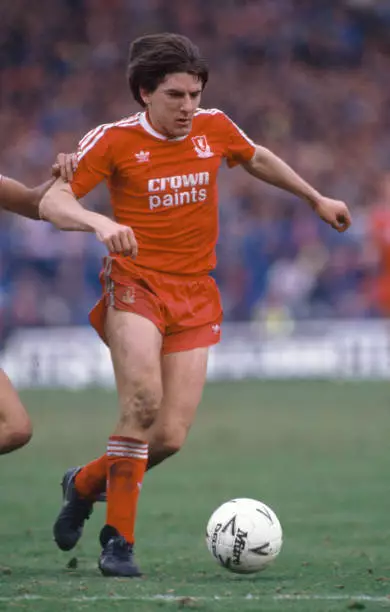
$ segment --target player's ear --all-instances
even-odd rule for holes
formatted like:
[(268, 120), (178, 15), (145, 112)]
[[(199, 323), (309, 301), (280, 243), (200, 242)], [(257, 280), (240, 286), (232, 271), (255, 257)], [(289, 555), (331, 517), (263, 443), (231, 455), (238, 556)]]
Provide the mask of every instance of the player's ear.
[(150, 104), (150, 93), (145, 90), (146, 89), (140, 88), (140, 96), (146, 107), (147, 106)]

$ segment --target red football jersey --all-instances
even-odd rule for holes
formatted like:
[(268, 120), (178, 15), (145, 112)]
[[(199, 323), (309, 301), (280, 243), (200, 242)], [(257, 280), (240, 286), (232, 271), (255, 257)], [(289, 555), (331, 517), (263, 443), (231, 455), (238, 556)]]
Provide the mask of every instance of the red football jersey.
[[(216, 263), (215, 248), (218, 235), (218, 210), (217, 173), (224, 157), (230, 167), (251, 160), (255, 151), (255, 144), (222, 112), (215, 109), (210, 110), (196, 109), (191, 131), (186, 137), (167, 138), (152, 127), (145, 112), (141, 112), (119, 122), (101, 125), (90, 132), (80, 141), (78, 154), (79, 164), (71, 187), (77, 198), (83, 197), (105, 178), (109, 190), (115, 219), (118, 223), (131, 226), (138, 242), (139, 250), (136, 265), (157, 271), (178, 274), (203, 274), (214, 268)], [(121, 274), (133, 268), (134, 262), (123, 256), (114, 255)]]

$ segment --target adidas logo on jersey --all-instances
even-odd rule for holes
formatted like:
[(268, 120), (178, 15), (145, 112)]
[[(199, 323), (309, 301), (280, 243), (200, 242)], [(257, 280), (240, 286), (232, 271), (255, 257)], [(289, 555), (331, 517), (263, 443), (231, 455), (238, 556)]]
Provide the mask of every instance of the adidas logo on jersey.
[(150, 158), (150, 152), (148, 151), (143, 151), (141, 150), (140, 152), (135, 154), (135, 157), (138, 163), (142, 163), (149, 162)]
[(200, 158), (208, 158), (214, 156), (214, 154), (211, 150), (209, 144), (208, 144), (206, 136), (197, 136), (192, 138), (192, 140), (194, 147), (195, 151)]

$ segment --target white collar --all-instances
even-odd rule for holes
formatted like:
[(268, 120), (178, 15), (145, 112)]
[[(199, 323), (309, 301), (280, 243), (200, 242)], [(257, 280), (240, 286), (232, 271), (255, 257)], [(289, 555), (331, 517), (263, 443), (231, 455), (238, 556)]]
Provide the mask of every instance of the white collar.
[(146, 116), (146, 112), (140, 113), (140, 124), (145, 131), (156, 138), (166, 141), (181, 141), (187, 138), (189, 134), (180, 137), (170, 138), (160, 133), (152, 127)]

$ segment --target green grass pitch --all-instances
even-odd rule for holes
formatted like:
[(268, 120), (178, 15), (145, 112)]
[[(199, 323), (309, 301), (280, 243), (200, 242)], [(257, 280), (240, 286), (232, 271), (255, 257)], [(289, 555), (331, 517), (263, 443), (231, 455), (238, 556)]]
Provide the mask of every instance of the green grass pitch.
[[(137, 558), (146, 576), (140, 580), (104, 579), (97, 570), (98, 532), (104, 521), (104, 504), (98, 505), (76, 550), (62, 554), (52, 542), (51, 528), (61, 500), (59, 482), (65, 468), (101, 455), (117, 414), (115, 394), (91, 389), (84, 392), (32, 391), (22, 394), (34, 420), (35, 436), (31, 444), (20, 452), (0, 458), (0, 610), (42, 612), (77, 611), (96, 612), (109, 611), (143, 612), (147, 611), (193, 609), (201, 611), (332, 612), (358, 609), (370, 611), (390, 608), (390, 398), (388, 383), (272, 382), (235, 382), (208, 384), (197, 419), (184, 451), (146, 475), (140, 503), (137, 530)], [(284, 547), (275, 564), (262, 573), (244, 577), (236, 576), (219, 567), (209, 554), (204, 543), (205, 526), (212, 511), (225, 500), (241, 496), (261, 499), (277, 512), (284, 530)], [(77, 567), (67, 567), (72, 558), (77, 558)]]

